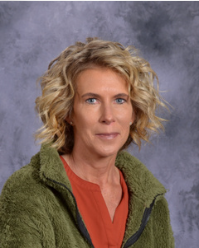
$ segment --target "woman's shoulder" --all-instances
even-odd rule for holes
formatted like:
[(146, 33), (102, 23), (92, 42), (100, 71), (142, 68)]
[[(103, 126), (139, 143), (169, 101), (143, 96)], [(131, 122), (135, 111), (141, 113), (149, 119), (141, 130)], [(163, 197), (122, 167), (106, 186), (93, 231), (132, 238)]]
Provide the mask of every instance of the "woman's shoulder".
[(7, 180), (4, 186), (3, 187), (0, 198), (1, 201), (5, 196), (6, 198), (12, 196), (12, 199), (17, 198), (18, 198), (22, 195), (24, 195), (27, 193), (33, 193), (36, 189), (40, 181), (39, 176), (39, 171), (36, 165), (38, 163), (35, 163), (38, 158), (38, 154), (34, 155), (32, 158), (30, 162), (30, 163), (22, 167), (18, 170), (13, 173)]

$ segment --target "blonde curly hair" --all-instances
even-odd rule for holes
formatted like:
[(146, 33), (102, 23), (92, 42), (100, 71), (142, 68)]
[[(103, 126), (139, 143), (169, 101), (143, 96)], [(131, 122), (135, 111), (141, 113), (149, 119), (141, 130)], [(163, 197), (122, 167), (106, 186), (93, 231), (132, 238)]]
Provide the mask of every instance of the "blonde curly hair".
[[(75, 80), (78, 74), (82, 71), (90, 68), (94, 66), (98, 66), (112, 69), (122, 75), (128, 83), (129, 93), (134, 112), (136, 116), (134, 123), (131, 125), (128, 139), (121, 149), (125, 148), (133, 141), (140, 149), (141, 145), (141, 140), (148, 142), (152, 131), (156, 132), (164, 128), (161, 122), (165, 120), (156, 115), (156, 109), (160, 106), (168, 108), (159, 94), (158, 84), (158, 78), (156, 74), (152, 69), (147, 61), (138, 56), (137, 50), (133, 46), (123, 47), (120, 43), (101, 40), (97, 38), (87, 38), (86, 43), (77, 42), (73, 45), (66, 48), (58, 57), (51, 61), (45, 74), (39, 78), (42, 91), (42, 95), (36, 98), (36, 104), (35, 108), (44, 124), (35, 134), (35, 139), (41, 139), (41, 143), (51, 143), (51, 146), (56, 148), (61, 153), (71, 153), (74, 145), (74, 138), (73, 129), (71, 125), (67, 123), (66, 118), (71, 116), (76, 89), (75, 84)], [(156, 81), (156, 87), (153, 85)]]

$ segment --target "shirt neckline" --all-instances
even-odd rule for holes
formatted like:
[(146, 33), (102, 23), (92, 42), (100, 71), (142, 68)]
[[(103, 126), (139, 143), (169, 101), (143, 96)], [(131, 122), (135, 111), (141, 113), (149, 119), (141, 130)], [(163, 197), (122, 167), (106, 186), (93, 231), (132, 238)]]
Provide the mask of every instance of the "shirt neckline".
[(96, 184), (85, 180), (76, 175), (72, 170), (68, 164), (62, 156), (60, 156), (61, 159), (64, 165), (65, 171), (66, 169), (67, 174), (70, 178), (72, 180), (78, 185), (88, 190), (99, 191), (101, 191), (99, 185)]

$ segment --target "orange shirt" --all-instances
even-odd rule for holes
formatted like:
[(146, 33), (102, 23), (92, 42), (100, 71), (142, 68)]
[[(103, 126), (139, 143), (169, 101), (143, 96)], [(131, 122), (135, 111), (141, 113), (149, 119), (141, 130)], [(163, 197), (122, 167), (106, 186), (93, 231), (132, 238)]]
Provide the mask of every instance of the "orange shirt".
[(120, 172), (120, 181), (122, 188), (123, 193), (121, 201), (116, 210), (115, 213), (113, 222), (112, 222), (107, 208), (105, 202), (101, 193), (100, 187), (96, 184), (86, 181), (77, 176), (70, 168), (64, 159), (61, 157), (63, 163), (68, 177), (72, 186), (72, 190), (76, 200), (78, 208), (83, 218), (85, 224), (90, 235), (93, 244), (95, 248), (120, 248), (122, 244), (128, 212), (128, 190), (121, 171)]

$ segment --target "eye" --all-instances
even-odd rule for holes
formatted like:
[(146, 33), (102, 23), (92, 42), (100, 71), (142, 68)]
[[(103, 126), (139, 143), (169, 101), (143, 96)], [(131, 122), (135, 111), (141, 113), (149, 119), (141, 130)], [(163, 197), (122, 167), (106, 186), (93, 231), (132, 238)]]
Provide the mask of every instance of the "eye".
[(126, 100), (122, 98), (117, 98), (115, 101), (117, 102), (115, 103), (122, 104), (126, 102)]
[(96, 98), (90, 98), (85, 101), (90, 104), (95, 104), (97, 102)]

